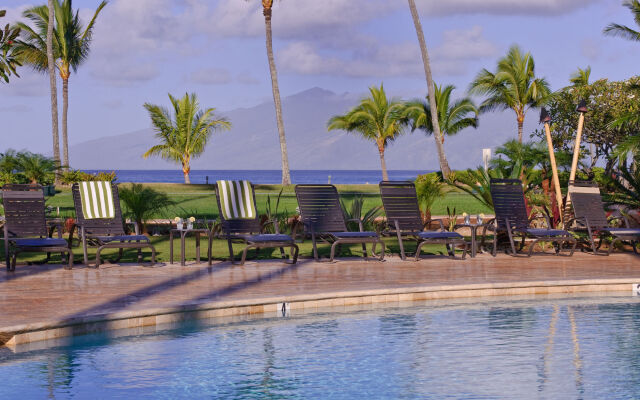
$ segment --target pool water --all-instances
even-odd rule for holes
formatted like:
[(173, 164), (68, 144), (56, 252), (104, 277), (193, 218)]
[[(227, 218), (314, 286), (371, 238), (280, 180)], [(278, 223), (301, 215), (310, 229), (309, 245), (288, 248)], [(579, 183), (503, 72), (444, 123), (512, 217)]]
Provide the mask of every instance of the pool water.
[(177, 326), (155, 328), (152, 334), (117, 332), (72, 338), (72, 344), (40, 348), (0, 349), (0, 398), (132, 398), (173, 399), (177, 398), (336, 399), (381, 399), (446, 398), (491, 399), (499, 398), (598, 399), (637, 398), (640, 394), (640, 297), (622, 295), (601, 297), (475, 299), (414, 304), (405, 307), (389, 306), (331, 309), (313, 313), (297, 313), (283, 317), (257, 317), (234, 321), (226, 320), (195, 321)]

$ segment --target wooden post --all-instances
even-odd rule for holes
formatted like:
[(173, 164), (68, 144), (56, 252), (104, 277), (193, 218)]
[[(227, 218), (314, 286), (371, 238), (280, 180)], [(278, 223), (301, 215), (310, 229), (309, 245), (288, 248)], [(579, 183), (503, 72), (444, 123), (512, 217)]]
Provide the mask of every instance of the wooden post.
[(580, 114), (578, 123), (576, 139), (575, 138), (574, 150), (571, 168), (570, 173), (569, 181), (575, 180), (575, 176), (577, 171), (577, 166), (579, 158), (581, 139), (582, 132), (584, 124), (584, 112), (580, 110), (580, 106), (579, 108)]
[(561, 221), (563, 220), (563, 216), (562, 195), (559, 180), (557, 168), (553, 146), (551, 136), (549, 123), (551, 119), (546, 109), (542, 107), (540, 118), (540, 122), (543, 122), (545, 130), (551, 166), (553, 179), (556, 195), (556, 200), (558, 204), (558, 209), (560, 216)]

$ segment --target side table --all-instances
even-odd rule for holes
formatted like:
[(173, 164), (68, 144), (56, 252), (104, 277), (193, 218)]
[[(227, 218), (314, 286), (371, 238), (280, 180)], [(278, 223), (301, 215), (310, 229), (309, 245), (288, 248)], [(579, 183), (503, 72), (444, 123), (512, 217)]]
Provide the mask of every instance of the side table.
[(477, 251), (477, 229), (486, 226), (485, 222), (480, 224), (476, 223), (477, 224), (456, 224), (454, 228), (454, 230), (460, 228), (470, 228), (471, 234), (471, 256), (472, 258), (476, 257)]
[(200, 234), (206, 234), (208, 243), (207, 247), (208, 265), (212, 265), (212, 252), (211, 248), (212, 244), (212, 232), (208, 229), (174, 229), (176, 228), (170, 230), (170, 263), (173, 264), (173, 244), (174, 234), (180, 234), (181, 252), (181, 265), (185, 267), (185, 240), (187, 235), (191, 233), (195, 235), (196, 242), (195, 246), (196, 252), (196, 259), (199, 263), (200, 257)]

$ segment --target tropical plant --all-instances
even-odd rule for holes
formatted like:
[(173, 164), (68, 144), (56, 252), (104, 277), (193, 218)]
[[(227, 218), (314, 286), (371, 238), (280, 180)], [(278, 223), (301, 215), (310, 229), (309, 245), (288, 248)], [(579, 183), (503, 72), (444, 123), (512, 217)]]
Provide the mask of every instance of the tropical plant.
[(371, 97), (361, 100), (360, 104), (345, 114), (332, 117), (328, 123), (328, 130), (342, 130), (352, 133), (357, 133), (367, 140), (376, 143), (380, 158), (383, 180), (388, 181), (388, 174), (384, 154), (386, 147), (402, 133), (407, 124), (407, 119), (403, 115), (404, 106), (402, 102), (394, 99), (388, 100), (382, 84), (379, 88), (369, 87)]
[(60, 173), (59, 179), (62, 184), (70, 185), (74, 183), (86, 181), (105, 181), (112, 182), (116, 180), (116, 171), (106, 172), (99, 172), (94, 174), (85, 172), (80, 170), (68, 170)]
[(584, 69), (580, 68), (575, 72), (571, 75), (569, 80), (572, 84), (572, 86), (576, 87), (580, 87), (589, 85), (590, 74), (591, 72), (591, 68), (592, 67), (588, 66)]
[[(63, 85), (62, 136), (62, 165), (69, 166), (68, 147), (68, 128), (67, 124), (68, 108), (68, 83), (72, 70), (76, 73), (79, 66), (88, 58), (93, 30), (97, 16), (107, 3), (105, 0), (100, 3), (89, 23), (84, 27), (80, 19), (78, 10), (73, 11), (72, 0), (54, 0), (49, 2), (49, 6), (42, 5), (30, 8), (24, 11), (23, 16), (33, 22), (34, 28), (22, 22), (17, 24), (23, 33), (16, 46), (23, 62), (32, 66), (36, 71), (44, 72), (48, 70), (51, 58), (48, 54), (47, 42), (51, 36), (52, 43), (51, 50), (55, 65), (59, 72)], [(50, 28), (50, 3), (53, 3), (55, 26)]]
[[(478, 111), (471, 99), (467, 97), (459, 99), (451, 103), (451, 95), (456, 86), (448, 85), (444, 87), (435, 85), (435, 96), (440, 130), (441, 128), (441, 142), (444, 143), (445, 135), (455, 135), (460, 131), (468, 127), (478, 128)], [(428, 97), (426, 101), (415, 99), (406, 103), (405, 114), (411, 122), (412, 130), (419, 129), (423, 130), (428, 135), (433, 134), (434, 130), (430, 104)]]
[(608, 204), (613, 204), (622, 205), (634, 210), (640, 209), (640, 168), (631, 168), (624, 164), (620, 165), (619, 172), (612, 181), (614, 192), (605, 194), (604, 199)]
[(445, 189), (446, 185), (437, 173), (430, 173), (428, 174), (419, 175), (416, 179), (415, 184), (418, 202), (422, 209), (423, 217), (425, 223), (431, 219), (431, 210), (435, 201), (443, 197), (445, 193)]
[(434, 121), (433, 126), (434, 137), (440, 165), (441, 171), (445, 180), (448, 179), (451, 172), (444, 150), (443, 142), (444, 140), (440, 127), (437, 109), (438, 105), (435, 94), (435, 85), (433, 80), (428, 52), (424, 35), (418, 12), (416, 7), (415, 0), (408, 0), (410, 11), (418, 39), (421, 52), (427, 85), (429, 102), (435, 106), (430, 108), (431, 120)]
[(170, 205), (174, 204), (165, 193), (160, 192), (148, 187), (144, 187), (142, 184), (132, 183), (128, 186), (121, 186), (119, 189), (119, 196), (124, 205), (124, 216), (136, 222), (142, 233), (146, 233), (146, 228), (145, 221), (149, 219), (158, 213), (166, 209)]
[(0, 154), (0, 171), (8, 174), (12, 174), (16, 172), (20, 167), (18, 159), (18, 155), (19, 153), (12, 149), (8, 149), (8, 150)]
[(282, 173), (282, 184), (287, 185), (291, 184), (288, 156), (284, 125), (282, 111), (282, 107), (279, 89), (276, 66), (273, 52), (272, 35), (272, 12), (273, 0), (262, 0), (263, 14), (265, 22), (266, 47), (273, 95), (279, 139), (281, 153)]
[(457, 223), (458, 216), (457, 211), (455, 206), (451, 210), (449, 206), (446, 207), (447, 217), (447, 230), (452, 232), (455, 231), (455, 226)]
[[(584, 168), (584, 172), (589, 174), (597, 164), (604, 164), (606, 172), (609, 176), (613, 171), (617, 161), (614, 153), (617, 146), (638, 133), (639, 124), (634, 121), (640, 113), (640, 89), (640, 76), (635, 76), (622, 81), (609, 81), (602, 79), (585, 86), (565, 88), (555, 93), (552, 99), (547, 106), (553, 118), (551, 123), (552, 137), (552, 142), (555, 149), (572, 154), (579, 115), (576, 111), (576, 107), (581, 100), (586, 100), (588, 112), (584, 121), (582, 137), (582, 153), (590, 155)], [(546, 135), (543, 129), (538, 129), (531, 135), (544, 140)]]
[(143, 104), (151, 118), (152, 123), (156, 132), (156, 136), (162, 143), (152, 147), (143, 154), (144, 159), (154, 155), (159, 155), (163, 158), (181, 164), (185, 183), (190, 184), (189, 174), (191, 160), (201, 155), (204, 151), (206, 145), (214, 130), (221, 129), (229, 129), (232, 125), (223, 117), (218, 117), (215, 113), (215, 108), (209, 108), (200, 111), (196, 93), (186, 94), (180, 100), (168, 94), (173, 108), (173, 115), (167, 108), (147, 103)]
[(468, 169), (464, 171), (455, 172), (447, 183), (465, 192), (473, 197), (489, 209), (493, 209), (493, 203), (490, 190), (490, 182), (492, 178), (497, 179), (520, 179), (523, 171), (522, 163), (519, 161), (515, 161), (513, 167), (509, 168), (508, 174), (499, 169), (493, 169), (485, 170), (484, 167), (478, 167), (475, 169)]
[[(16, 68), (22, 65), (17, 57), (15, 42), (20, 32), (20, 28), (16, 27), (11, 27), (7, 23), (3, 31), (0, 27), (0, 80), (9, 83), (9, 76), (14, 75), (20, 77), (16, 70)], [(0, 17), (4, 17), (6, 14), (6, 10), (0, 10)]]
[(359, 224), (355, 221), (361, 221), (364, 230), (367, 231), (377, 230), (377, 226), (375, 223), (376, 218), (382, 214), (382, 206), (380, 205), (371, 208), (363, 213), (365, 198), (361, 195), (355, 195), (349, 204), (342, 198), (340, 201), (343, 214), (348, 226), (348, 229), (353, 230), (359, 230)]
[(29, 152), (19, 152), (16, 157), (17, 163), (17, 168), (26, 179), (30, 183), (34, 184), (38, 183), (44, 185), (48, 185), (52, 184), (55, 178), (55, 172), (60, 169), (59, 163), (55, 160), (42, 155)]
[(523, 142), (523, 125), (527, 111), (531, 108), (542, 106), (551, 99), (551, 90), (545, 78), (535, 78), (535, 64), (532, 55), (528, 52), (523, 54), (520, 48), (514, 44), (509, 50), (506, 56), (498, 61), (496, 71), (492, 73), (485, 68), (479, 73), (471, 84), (469, 89), (471, 93), (488, 96), (479, 107), (480, 112), (499, 110), (512, 109), (516, 115), (519, 142)]
[(261, 222), (264, 232), (269, 233), (275, 233), (275, 229), (274, 224), (277, 224), (279, 232), (285, 232), (290, 229), (293, 232), (296, 226), (299, 221), (298, 218), (289, 218), (289, 214), (286, 209), (282, 212), (279, 211), (280, 203), (284, 189), (283, 186), (275, 199), (275, 208), (272, 204), (272, 200), (271, 195), (268, 194), (265, 204), (265, 214), (260, 216), (261, 218)]
[[(615, 23), (611, 23), (606, 27), (605, 27), (603, 32), (605, 35), (621, 37), (628, 40), (635, 41), (640, 41), (640, 31), (631, 28), (627, 26)], [(632, 12), (635, 24), (640, 28), (640, 0), (627, 0), (622, 3), (624, 7), (628, 8)]]

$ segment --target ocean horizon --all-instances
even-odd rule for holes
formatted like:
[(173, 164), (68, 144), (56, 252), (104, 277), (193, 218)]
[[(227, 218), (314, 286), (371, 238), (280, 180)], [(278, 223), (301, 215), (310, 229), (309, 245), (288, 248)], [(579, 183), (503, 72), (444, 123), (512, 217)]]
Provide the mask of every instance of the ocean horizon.
[[(382, 180), (382, 172), (378, 170), (291, 170), (292, 184), (319, 184), (323, 183), (346, 184), (376, 184)], [(248, 180), (257, 184), (279, 184), (281, 180), (281, 170), (191, 170), (190, 175), (191, 184), (198, 184), (213, 183), (218, 180)], [(170, 170), (83, 170), (90, 173), (116, 171), (117, 182), (154, 183), (184, 183), (184, 178), (181, 170), (177, 169)], [(418, 175), (433, 172), (433, 170), (388, 170), (389, 180), (415, 180)]]

